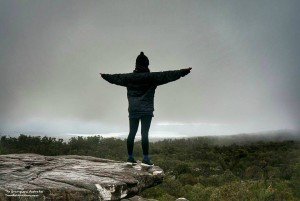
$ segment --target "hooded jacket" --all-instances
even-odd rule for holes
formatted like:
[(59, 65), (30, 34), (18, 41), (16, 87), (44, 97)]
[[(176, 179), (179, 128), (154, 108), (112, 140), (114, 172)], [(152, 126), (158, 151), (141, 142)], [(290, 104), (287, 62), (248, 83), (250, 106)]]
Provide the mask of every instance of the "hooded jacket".
[(157, 86), (165, 84), (176, 80), (184, 76), (190, 72), (184, 68), (180, 70), (167, 71), (159, 72), (146, 72), (140, 73), (137, 72), (121, 74), (101, 74), (102, 78), (110, 83), (126, 87), (127, 89), (128, 106), (129, 118), (139, 118), (145, 115), (151, 115), (153, 118), (154, 104), (154, 97)]

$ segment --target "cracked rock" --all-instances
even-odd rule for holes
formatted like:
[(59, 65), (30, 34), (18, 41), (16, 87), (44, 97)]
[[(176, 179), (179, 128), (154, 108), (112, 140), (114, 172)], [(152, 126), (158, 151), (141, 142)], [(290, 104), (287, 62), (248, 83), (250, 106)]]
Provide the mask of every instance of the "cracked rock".
[(137, 200), (135, 195), (143, 190), (158, 184), (162, 182), (164, 175), (163, 170), (156, 165), (148, 170), (142, 169), (139, 162), (135, 167), (127, 166), (124, 162), (105, 159), (88, 156), (68, 155), (54, 156), (46, 156), (28, 153), (25, 154), (16, 154), (0, 155), (0, 200), (26, 200), (84, 200), (88, 201), (93, 200), (117, 200), (124, 199)]

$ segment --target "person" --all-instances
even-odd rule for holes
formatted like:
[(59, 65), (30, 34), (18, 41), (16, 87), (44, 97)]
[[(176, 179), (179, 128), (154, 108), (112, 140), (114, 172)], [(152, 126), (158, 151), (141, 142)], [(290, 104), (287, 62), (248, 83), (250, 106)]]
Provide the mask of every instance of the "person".
[(156, 87), (177, 80), (182, 77), (186, 75), (190, 72), (192, 68), (188, 68), (177, 70), (166, 71), (160, 72), (150, 72), (149, 67), (149, 61), (142, 51), (136, 59), (135, 69), (132, 73), (114, 74), (106, 74), (100, 73), (102, 78), (112, 84), (123, 86), (127, 88), (128, 107), (129, 117), (129, 134), (127, 140), (127, 147), (128, 157), (127, 162), (133, 164), (138, 164), (134, 158), (133, 153), (134, 140), (139, 126), (139, 120), (141, 123), (141, 129), (143, 157), (142, 164), (148, 166), (153, 164), (150, 159), (149, 154), (149, 142), (148, 135), (151, 122), (153, 116), (154, 106), (154, 98)]

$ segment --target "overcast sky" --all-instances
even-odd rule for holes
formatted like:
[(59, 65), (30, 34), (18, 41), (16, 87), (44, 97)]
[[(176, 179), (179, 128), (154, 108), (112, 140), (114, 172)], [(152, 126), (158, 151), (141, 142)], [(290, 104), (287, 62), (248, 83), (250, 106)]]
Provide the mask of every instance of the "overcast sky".
[(101, 1), (45, 0), (41, 1), (27, 0), (0, 0), (0, 87), (0, 134), (36, 133), (53, 134), (98, 134), (128, 133), (128, 118), (126, 89), (106, 82), (99, 76), (99, 72), (106, 73), (125, 73), (133, 71), (137, 55), (142, 50), (149, 59), (151, 71), (173, 70), (188, 67), (193, 67), (192, 73), (178, 81), (156, 88), (155, 108), (150, 135), (177, 135), (182, 136), (210, 134), (221, 134), (283, 129), (299, 129), (300, 121), (300, 46), (300, 4), (298, 0), (216, 1), (209, 0), (205, 1), (159, 1), (127, 0)]

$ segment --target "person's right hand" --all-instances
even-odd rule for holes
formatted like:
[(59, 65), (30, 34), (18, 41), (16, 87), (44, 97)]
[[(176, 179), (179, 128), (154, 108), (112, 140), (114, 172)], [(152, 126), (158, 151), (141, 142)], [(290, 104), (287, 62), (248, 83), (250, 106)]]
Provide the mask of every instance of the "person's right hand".
[(190, 66), (189, 68), (181, 69), (182, 73), (182, 76), (184, 76), (190, 73), (192, 68)]

